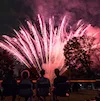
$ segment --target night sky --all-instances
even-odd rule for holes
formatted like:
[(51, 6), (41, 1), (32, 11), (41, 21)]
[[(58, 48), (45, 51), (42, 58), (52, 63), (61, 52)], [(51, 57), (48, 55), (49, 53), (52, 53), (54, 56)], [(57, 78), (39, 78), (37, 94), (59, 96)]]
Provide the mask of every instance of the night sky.
[(48, 22), (48, 18), (52, 16), (55, 16), (55, 21), (57, 25), (58, 25), (60, 21), (65, 14), (67, 14), (69, 19), (70, 19), (70, 25), (74, 24), (74, 23), (80, 19), (84, 19), (86, 22), (90, 23), (94, 26), (100, 27), (100, 0), (0, 0), (0, 35), (5, 34), (10, 35), (10, 32), (11, 34), (13, 28), (17, 30), (19, 29), (18, 26), (19, 26), (21, 21), (21, 23), (25, 23), (25, 19), (28, 18), (32, 20), (34, 22), (36, 22), (38, 13), (43, 15), (46, 21), (47, 22)]

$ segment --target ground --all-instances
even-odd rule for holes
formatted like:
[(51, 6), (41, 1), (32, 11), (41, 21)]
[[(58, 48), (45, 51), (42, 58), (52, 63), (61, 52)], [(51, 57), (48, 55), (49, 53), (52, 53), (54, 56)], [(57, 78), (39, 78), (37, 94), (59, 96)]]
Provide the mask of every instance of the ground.
[[(93, 99), (97, 94), (97, 90), (82, 90), (78, 92), (71, 92), (70, 97), (69, 98), (65, 97), (61, 97), (57, 98), (60, 100), (58, 101), (84, 101), (88, 99)], [(11, 101), (11, 95), (10, 97), (6, 97), (5, 101)], [(50, 99), (50, 97), (47, 97), (47, 101), (52, 101), (53, 101), (52, 98), (51, 96), (51, 100)], [(33, 101), (38, 101), (37, 98), (38, 97), (34, 97)], [(19, 101), (19, 97), (17, 95), (16, 101)], [(20, 101), (24, 101), (24, 99), (20, 97)], [(0, 99), (0, 101), (1, 101), (1, 100)]]

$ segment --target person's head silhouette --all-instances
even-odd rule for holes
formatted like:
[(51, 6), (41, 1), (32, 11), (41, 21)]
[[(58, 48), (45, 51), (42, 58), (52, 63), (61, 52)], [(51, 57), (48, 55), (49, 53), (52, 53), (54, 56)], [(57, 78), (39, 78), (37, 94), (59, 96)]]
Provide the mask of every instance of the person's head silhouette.
[(45, 70), (43, 68), (40, 72), (41, 76), (43, 77), (45, 74)]
[(23, 78), (24, 79), (28, 78), (28, 73), (27, 72), (23, 72), (23, 76), (22, 74)]
[(21, 74), (21, 77), (24, 79), (29, 78), (30, 74), (31, 73), (27, 70), (23, 70)]
[(54, 71), (56, 76), (59, 76), (60, 71), (58, 70), (60, 69), (55, 69), (55, 71)]

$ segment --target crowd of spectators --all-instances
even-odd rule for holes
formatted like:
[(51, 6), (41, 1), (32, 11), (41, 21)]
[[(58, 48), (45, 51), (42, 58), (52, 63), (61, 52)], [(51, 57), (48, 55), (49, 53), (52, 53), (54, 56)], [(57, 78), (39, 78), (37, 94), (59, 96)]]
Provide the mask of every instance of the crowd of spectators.
[[(11, 70), (10, 69), (4, 78), (1, 84), (1, 100), (4, 101), (5, 97), (8, 96), (12, 96), (12, 101), (15, 101), (16, 97), (17, 94), (20, 98), (20, 96), (25, 98), (25, 101), (29, 101), (27, 100), (30, 99), (30, 101), (33, 101), (33, 97), (34, 93), (33, 90), (36, 89), (36, 94), (39, 101), (46, 101), (46, 96), (50, 96), (53, 95), (53, 101), (58, 101), (57, 95), (58, 96), (65, 96), (69, 97), (70, 96), (71, 88), (70, 83), (66, 81), (69, 79), (65, 76), (60, 76), (60, 72), (59, 69), (55, 69), (55, 71), (54, 72), (56, 77), (55, 78), (52, 84), (50, 83), (49, 79), (44, 76), (45, 74), (45, 70), (41, 70), (40, 72), (41, 76), (36, 80), (36, 84), (35, 82), (34, 84), (30, 78), (30, 72), (27, 70), (23, 70), (21, 74), (21, 79), (19, 83), (17, 81), (14, 77), (13, 75), (13, 71)], [(79, 87), (80, 86), (76, 84), (78, 83), (74, 83), (72, 89), (74, 91), (78, 91)], [(98, 93), (98, 94), (95, 98), (95, 100), (85, 100), (88, 101), (100, 101), (100, 93)]]

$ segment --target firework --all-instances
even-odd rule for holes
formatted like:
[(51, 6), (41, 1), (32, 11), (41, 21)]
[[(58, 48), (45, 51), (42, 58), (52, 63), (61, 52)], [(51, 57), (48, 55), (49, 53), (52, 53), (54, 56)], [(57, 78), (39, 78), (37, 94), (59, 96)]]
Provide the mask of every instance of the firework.
[(36, 68), (37, 72), (40, 73), (40, 71), (42, 68), (46, 70), (46, 75), (51, 81), (54, 77), (54, 69), (57, 68), (61, 71), (62, 74), (65, 70), (66, 70), (64, 66), (64, 59), (63, 50), (64, 46), (67, 42), (70, 39), (74, 37), (78, 37), (83, 35), (87, 33), (86, 32), (87, 28), (91, 25), (85, 25), (84, 23), (80, 23), (83, 21), (79, 21), (76, 26), (77, 26), (76, 30), (70, 30), (70, 33), (66, 32), (67, 23), (66, 18), (66, 16), (64, 16), (63, 21), (62, 19), (61, 25), (55, 28), (54, 25), (54, 20), (53, 18), (49, 19), (49, 26), (48, 30), (45, 22), (43, 18), (39, 15), (38, 14), (39, 25), (38, 25), (40, 29), (39, 32), (35, 24), (33, 26), (31, 22), (32, 21), (27, 21), (27, 25), (28, 23), (29, 30), (25, 29), (24, 26), (21, 26), (19, 31), (14, 30), (14, 31), (16, 34), (16, 36), (14, 37), (10, 37), (5, 35), (1, 36), (3, 37), (3, 41), (0, 42), (0, 47), (8, 51), (19, 61), (24, 64), (29, 68)]

